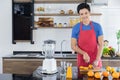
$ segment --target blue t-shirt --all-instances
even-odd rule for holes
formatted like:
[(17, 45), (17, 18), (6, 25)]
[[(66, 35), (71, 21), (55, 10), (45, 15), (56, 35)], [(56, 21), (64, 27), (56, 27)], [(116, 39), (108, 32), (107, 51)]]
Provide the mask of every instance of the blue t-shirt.
[[(96, 34), (96, 40), (98, 40), (98, 36), (104, 35), (103, 34), (103, 32), (100, 24), (97, 23), (92, 21), (93, 27), (94, 25), (94, 30)], [(82, 23), (77, 23), (72, 29), (72, 38), (76, 38), (78, 40), (80, 29), (80, 24)], [(90, 30), (91, 28), (90, 24), (88, 25), (84, 25), (83, 23), (82, 30)]]

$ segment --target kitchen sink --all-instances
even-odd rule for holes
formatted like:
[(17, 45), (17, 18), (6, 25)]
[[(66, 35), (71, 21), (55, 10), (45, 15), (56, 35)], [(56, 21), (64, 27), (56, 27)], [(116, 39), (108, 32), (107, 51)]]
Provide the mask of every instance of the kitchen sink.
[(75, 58), (76, 56), (76, 54), (55, 54), (54, 57), (56, 58), (60, 58), (58, 57), (62, 58), (60, 57), (71, 58)]
[(10, 56), (12, 57), (27, 57), (29, 55), (25, 54), (19, 54), (15, 55)]
[(10, 57), (38, 57), (42, 55), (40, 54), (31, 53), (29, 54), (19, 54), (13, 55)]
[(76, 54), (65, 54), (66, 57), (76, 57)]
[[(19, 52), (21, 53), (17, 53), (11, 56), (12, 57), (35, 57), (44, 58), (45, 56), (45, 55), (39, 52), (33, 53), (35, 52)], [(55, 58), (76, 58), (76, 54), (72, 54), (72, 52), (61, 52), (63, 53), (59, 52), (55, 52), (54, 57)]]
[(27, 55), (29, 56), (27, 57), (38, 57), (42, 55), (40, 54), (38, 54), (32, 53)]

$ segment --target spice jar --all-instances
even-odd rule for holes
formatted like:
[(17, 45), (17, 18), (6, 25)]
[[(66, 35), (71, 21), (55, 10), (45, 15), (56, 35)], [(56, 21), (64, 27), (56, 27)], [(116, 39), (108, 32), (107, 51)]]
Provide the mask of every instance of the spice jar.
[(60, 23), (59, 22), (58, 27), (62, 27), (62, 23)]
[(57, 27), (57, 23), (54, 23), (54, 27)]
[(67, 27), (67, 23), (64, 23), (63, 27)]

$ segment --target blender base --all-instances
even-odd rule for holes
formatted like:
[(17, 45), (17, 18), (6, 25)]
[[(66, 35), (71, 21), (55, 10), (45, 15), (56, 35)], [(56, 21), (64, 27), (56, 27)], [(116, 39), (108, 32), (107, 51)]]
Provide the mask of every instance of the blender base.
[(53, 58), (51, 59), (45, 59), (43, 60), (42, 73), (51, 74), (57, 73), (57, 64), (55, 59)]

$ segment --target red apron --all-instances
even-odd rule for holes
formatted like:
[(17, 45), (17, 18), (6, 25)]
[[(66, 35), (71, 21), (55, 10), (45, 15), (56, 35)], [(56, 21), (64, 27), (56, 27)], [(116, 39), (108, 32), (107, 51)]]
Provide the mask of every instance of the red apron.
[[(83, 56), (82, 55), (78, 53), (77, 56), (77, 64), (78, 68), (81, 66), (88, 66), (90, 64), (94, 64), (93, 63), (95, 60), (97, 55), (98, 47), (97, 43), (96, 36), (93, 25), (92, 26), (92, 22), (90, 22), (91, 29), (89, 30), (82, 30), (82, 25), (83, 25), (81, 22), (80, 27), (80, 32), (78, 38), (78, 47), (84, 51), (87, 52), (90, 57), (90, 63), (89, 64), (84, 61)], [(101, 59), (98, 64), (99, 67), (102, 67)]]

